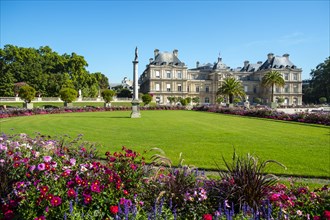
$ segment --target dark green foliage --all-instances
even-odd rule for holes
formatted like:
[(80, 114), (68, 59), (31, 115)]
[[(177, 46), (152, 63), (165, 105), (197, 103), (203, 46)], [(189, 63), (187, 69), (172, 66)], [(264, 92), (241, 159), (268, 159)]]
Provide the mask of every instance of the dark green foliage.
[(34, 99), (36, 92), (34, 88), (28, 85), (26, 85), (21, 87), (20, 86), (19, 93), (19, 97), (25, 101), (27, 103), (29, 103)]
[(283, 87), (285, 84), (285, 82), (283, 78), (281, 73), (277, 71), (270, 71), (265, 74), (262, 79), (262, 85), (265, 87), (271, 87), (271, 102), (274, 102), (274, 87), (276, 86)]
[(321, 97), (320, 99), (319, 97), (319, 101), (322, 105), (323, 104), (327, 102), (327, 98), (325, 97)]
[(194, 103), (199, 104), (200, 100), (200, 98), (199, 97), (196, 97), (192, 98), (192, 100)]
[(116, 94), (115, 91), (107, 89), (105, 90), (103, 90), (101, 94), (101, 95), (103, 98), (105, 102), (105, 103), (109, 103), (113, 100), (113, 96)]
[(328, 101), (330, 98), (330, 57), (328, 57), (325, 61), (317, 66), (315, 70), (314, 68), (310, 74), (312, 78), (311, 78), (310, 82), (311, 92), (311, 96), (315, 98), (314, 103), (316, 103), (320, 97), (325, 97)]
[(61, 89), (59, 93), (60, 95), (60, 97), (64, 102), (69, 103), (70, 103), (76, 99), (78, 94), (77, 91), (71, 88), (65, 88)]
[(121, 90), (117, 92), (117, 97), (124, 98), (131, 98), (132, 96), (132, 92), (128, 89), (125, 88), (121, 89)]
[(173, 96), (174, 97), (167, 97), (167, 98), (170, 103), (171, 104), (175, 103), (177, 99), (177, 98)]
[(271, 163), (275, 163), (279, 165), (284, 167), (283, 165), (273, 160), (261, 161), (260, 162), (258, 158), (248, 154), (245, 156), (237, 156), (235, 152), (234, 153), (232, 163), (227, 163), (223, 157), (223, 160), (227, 170), (219, 173), (221, 180), (216, 186), (214, 190), (218, 192), (218, 199), (221, 201), (227, 200), (233, 202), (241, 208), (244, 203), (248, 204), (251, 207), (256, 208), (260, 206), (263, 199), (266, 199), (267, 191), (269, 187), (273, 185), (277, 182), (277, 178), (273, 175), (266, 175), (265, 171), (267, 164)]
[(146, 94), (142, 95), (142, 100), (144, 104), (144, 105), (148, 105), (151, 101), (152, 100), (152, 96), (149, 94)]
[(11, 45), (5, 45), (3, 49), (0, 49), (0, 66), (2, 74), (0, 80), (0, 96), (13, 96), (16, 94), (14, 90), (14, 84), (20, 82), (24, 82), (36, 89), (37, 93), (43, 96), (53, 97), (58, 96), (61, 88), (68, 87), (83, 91), (83, 96), (94, 97), (97, 95), (99, 89), (106, 89), (109, 85), (107, 77), (101, 73), (90, 74), (86, 69), (88, 65), (84, 57), (73, 53), (70, 55), (66, 54), (60, 55), (47, 46), (38, 48), (40, 49), (19, 47)]

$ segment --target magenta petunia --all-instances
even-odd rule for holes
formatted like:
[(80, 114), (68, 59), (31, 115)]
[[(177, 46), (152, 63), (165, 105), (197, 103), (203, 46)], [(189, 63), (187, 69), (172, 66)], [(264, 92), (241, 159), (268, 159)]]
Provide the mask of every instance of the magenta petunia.
[(54, 196), (51, 200), (51, 202), (50, 200), (51, 205), (55, 207), (60, 205), (62, 202), (60, 197), (58, 196)]
[(45, 216), (41, 216), (34, 218), (34, 220), (45, 220), (46, 219)]
[(92, 197), (89, 195), (84, 195), (84, 202), (85, 204), (89, 204), (92, 200)]
[(95, 192), (100, 193), (100, 189), (99, 185), (98, 185), (94, 183), (91, 185), (91, 191)]
[(74, 189), (69, 189), (67, 193), (68, 197), (76, 197), (76, 193)]

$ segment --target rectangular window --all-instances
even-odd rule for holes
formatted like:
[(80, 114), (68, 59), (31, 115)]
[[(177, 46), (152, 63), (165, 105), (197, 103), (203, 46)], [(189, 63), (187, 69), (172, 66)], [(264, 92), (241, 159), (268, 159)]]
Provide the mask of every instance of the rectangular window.
[(182, 91), (182, 87), (181, 84), (178, 84), (178, 91), (181, 92)]
[(294, 81), (298, 80), (298, 77), (296, 73), (294, 74), (293, 75), (293, 80), (296, 80)]
[(156, 91), (160, 91), (160, 84), (156, 83), (158, 84), (155, 84), (155, 89)]
[(285, 93), (288, 93), (289, 91), (289, 85), (285, 85), (284, 88)]
[(166, 71), (167, 75), (167, 78), (171, 78), (171, 71)]
[(208, 93), (209, 93), (209, 86), (206, 86), (205, 88), (205, 92)]
[(280, 88), (278, 87), (275, 88), (276, 93), (280, 93)]
[(294, 93), (298, 93), (298, 85), (293, 85), (293, 91)]
[(190, 91), (190, 87), (188, 85), (187, 90), (188, 93)]
[(167, 92), (170, 92), (171, 90), (171, 84), (167, 84), (167, 88), (166, 86), (167, 90)]
[(254, 94), (258, 93), (257, 92), (257, 87), (255, 85), (253, 89)]
[(180, 71), (178, 72), (177, 73), (177, 78), (181, 79), (182, 77), (182, 72)]
[(289, 80), (289, 74), (287, 73), (284, 74), (284, 79), (287, 80)]
[(248, 86), (245, 85), (244, 88), (244, 92), (248, 92)]
[(200, 88), (199, 90), (199, 85), (196, 85), (196, 92), (199, 92)]
[(156, 78), (160, 78), (160, 73), (157, 69), (155, 72), (155, 76)]

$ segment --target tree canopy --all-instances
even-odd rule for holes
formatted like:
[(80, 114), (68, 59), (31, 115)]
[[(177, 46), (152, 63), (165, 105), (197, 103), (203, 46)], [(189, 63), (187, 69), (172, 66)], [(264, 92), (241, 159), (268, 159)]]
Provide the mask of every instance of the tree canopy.
[(108, 78), (103, 74), (99, 72), (95, 73), (89, 73), (86, 68), (88, 64), (84, 57), (75, 53), (59, 55), (48, 46), (44, 46), (37, 49), (20, 47), (12, 45), (5, 45), (3, 49), (0, 49), (0, 66), (1, 70), (0, 85), (0, 96), (15, 96), (14, 84), (23, 82), (26, 83), (35, 89), (37, 93), (43, 96), (53, 97), (57, 97), (61, 88), (72, 88), (78, 91), (81, 88), (84, 97), (97, 97), (99, 89), (105, 89), (109, 87)]
[(303, 86), (303, 101), (306, 103), (315, 103), (320, 102), (319, 98), (323, 97), (327, 99), (325, 100), (330, 100), (330, 57), (329, 57), (323, 62), (316, 66), (316, 69), (313, 69), (310, 74), (311, 78), (309, 85), (307, 85)]
[(245, 93), (242, 86), (241, 82), (236, 79), (232, 77), (228, 77), (230, 78), (226, 78), (221, 86), (218, 90), (217, 94), (220, 95), (225, 95), (229, 97), (229, 103), (233, 103), (234, 99), (234, 97), (241, 97), (245, 96)]
[(281, 73), (277, 71), (269, 71), (263, 76), (262, 81), (262, 85), (266, 87), (271, 87), (271, 102), (274, 102), (274, 87), (276, 86), (283, 87), (285, 84), (285, 82), (283, 78)]

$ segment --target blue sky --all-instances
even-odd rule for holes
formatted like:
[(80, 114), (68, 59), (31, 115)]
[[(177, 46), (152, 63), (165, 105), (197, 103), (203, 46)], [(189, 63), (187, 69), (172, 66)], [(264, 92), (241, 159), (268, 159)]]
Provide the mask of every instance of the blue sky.
[(233, 68), (243, 66), (243, 61), (248, 60), (252, 63), (259, 61), (265, 61), (268, 53), (272, 52), (276, 55), (290, 54), (290, 60), (297, 66), (303, 69), (303, 79), (308, 79), (310, 71), (329, 56), (329, 21), (329, 0), (317, 1), (185, 1), (90, 1), (86, 0), (80, 1), (33, 1), (1, 0), (1, 48), (8, 43), (22, 47), (32, 47), (37, 48), (47, 45), (60, 54), (74, 52), (85, 57), (89, 65), (87, 69), (91, 72), (101, 72), (107, 76), (111, 83), (120, 82), (126, 76), (132, 80), (132, 63), (135, 46), (139, 48), (139, 74), (145, 69), (156, 48), (162, 51), (171, 51), (178, 48), (180, 60), (186, 63), (189, 69), (195, 67), (196, 61), (202, 63), (215, 62), (220, 51), (224, 63)]

